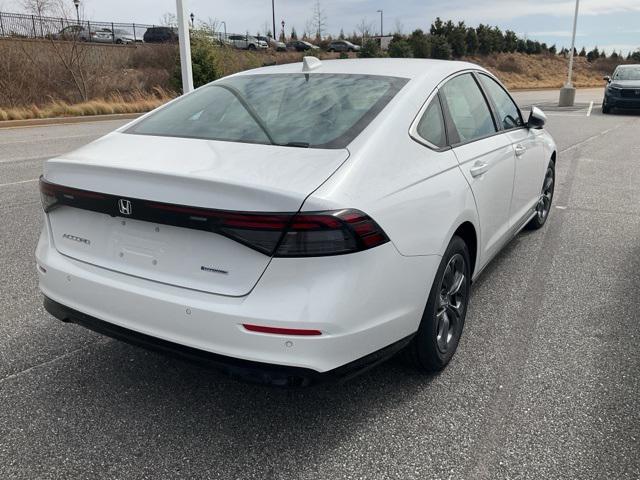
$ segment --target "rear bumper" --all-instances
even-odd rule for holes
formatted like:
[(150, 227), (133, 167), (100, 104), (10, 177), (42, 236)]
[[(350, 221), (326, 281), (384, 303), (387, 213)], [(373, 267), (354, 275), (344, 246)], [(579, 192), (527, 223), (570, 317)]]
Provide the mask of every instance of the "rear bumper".
[(261, 363), (211, 353), (153, 337), (103, 321), (67, 307), (45, 296), (43, 304), (46, 311), (59, 320), (79, 325), (96, 332), (127, 343), (194, 363), (205, 367), (223, 371), (232, 377), (255, 383), (287, 387), (307, 386), (330, 381), (347, 380), (389, 358), (406, 346), (411, 340), (413, 335), (400, 340), (378, 351), (336, 369), (322, 373), (310, 369)]
[[(115, 272), (72, 259), (61, 254), (53, 247), (47, 221), (36, 251), (40, 290), (51, 301), (81, 315), (65, 315), (79, 324), (78, 318), (93, 318), (116, 327), (192, 349), (249, 362), (297, 368), (322, 373), (347, 365), (408, 337), (417, 331), (429, 290), (440, 260), (439, 256), (402, 257), (391, 243), (353, 255), (301, 259), (274, 259), (250, 294), (243, 297), (231, 297), (200, 292), (155, 282)], [(248, 324), (285, 328), (318, 329), (323, 335), (306, 337), (250, 332), (242, 326)]]

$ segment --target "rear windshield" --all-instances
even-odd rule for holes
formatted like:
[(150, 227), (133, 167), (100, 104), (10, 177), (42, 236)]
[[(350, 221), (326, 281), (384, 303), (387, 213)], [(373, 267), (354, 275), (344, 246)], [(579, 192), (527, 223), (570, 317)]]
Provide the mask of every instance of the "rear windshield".
[(268, 74), (230, 77), (206, 86), (158, 111), (128, 129), (126, 133), (167, 136), (316, 148), (344, 148), (361, 132), (397, 93), (408, 80), (401, 78), (378, 76), (333, 74)]

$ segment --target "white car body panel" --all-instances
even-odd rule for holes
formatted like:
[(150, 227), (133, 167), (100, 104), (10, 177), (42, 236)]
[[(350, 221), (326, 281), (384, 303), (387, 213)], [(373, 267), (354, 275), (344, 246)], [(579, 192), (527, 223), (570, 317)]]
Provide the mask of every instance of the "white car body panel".
[[(172, 227), (160, 227), (160, 234), (142, 222), (117, 223), (123, 219), (93, 213), (73, 215), (73, 211), (49, 212), (36, 254), (42, 293), (56, 302), (115, 325), (179, 344), (235, 358), (326, 372), (373, 353), (417, 332), (431, 286), (448, 243), (462, 224), (471, 225), (477, 236), (476, 275), (527, 218), (539, 196), (547, 164), (556, 149), (552, 139), (544, 130), (516, 129), (449, 149), (435, 150), (408, 135), (418, 113), (443, 81), (461, 71), (486, 71), (470, 63), (397, 59), (325, 60), (312, 74), (335, 73), (402, 76), (410, 80), (354, 140), (344, 149), (297, 148), (123, 133), (136, 121), (79, 150), (45, 163), (44, 177), (48, 182), (120, 196), (215, 209), (254, 212), (311, 212), (357, 208), (371, 217), (385, 231), (391, 242), (361, 252), (335, 256), (303, 258), (270, 258), (224, 237)], [(278, 327), (318, 329), (323, 335), (306, 337), (248, 332), (241, 326), (246, 323)], [(302, 73), (301, 63), (255, 69), (235, 75)], [(235, 273), (221, 278), (193, 273), (207, 261)], [(80, 244), (63, 243), (64, 232), (83, 238), (95, 237), (93, 253)], [(485, 162), (489, 168), (479, 176), (470, 175), (477, 162)], [(526, 146), (526, 154), (516, 157), (515, 144)], [(133, 260), (125, 263), (119, 255), (124, 247)], [(150, 268), (152, 259), (163, 260)]]
[[(479, 235), (481, 248), (478, 253), (479, 260), (478, 265), (482, 266), (491, 258), (500, 247), (509, 231), (509, 217), (515, 169), (514, 154), (510, 139), (504, 135), (496, 135), (454, 148), (453, 150), (458, 159), (462, 171), (473, 192), (478, 213), (480, 229)], [(485, 173), (474, 176), (475, 169), (484, 169)]]

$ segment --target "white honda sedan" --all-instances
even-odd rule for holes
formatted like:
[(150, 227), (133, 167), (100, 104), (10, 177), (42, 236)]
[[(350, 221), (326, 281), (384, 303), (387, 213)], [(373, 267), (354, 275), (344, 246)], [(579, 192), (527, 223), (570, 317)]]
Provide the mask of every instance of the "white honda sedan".
[(224, 368), (233, 375), (277, 385), (304, 385), (327, 378), (350, 376), (402, 350), (419, 369), (432, 372), (444, 368), (455, 353), (464, 325), (471, 284), (496, 253), (524, 227), (541, 228), (548, 217), (553, 196), (557, 146), (543, 127), (545, 114), (534, 108), (526, 120), (506, 89), (487, 71), (470, 63), (412, 59), (369, 59), (321, 61), (307, 56), (303, 63), (262, 68), (226, 77), (179, 98), (79, 150), (46, 162), (40, 186), (46, 222), (35, 254), (46, 309), (56, 317), (129, 342)]

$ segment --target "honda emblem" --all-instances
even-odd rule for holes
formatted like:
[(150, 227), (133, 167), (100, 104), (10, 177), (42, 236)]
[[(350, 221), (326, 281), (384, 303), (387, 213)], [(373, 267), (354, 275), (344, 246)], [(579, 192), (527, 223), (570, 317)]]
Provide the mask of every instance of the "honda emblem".
[(132, 206), (131, 201), (124, 199), (119, 199), (118, 204), (119, 212), (124, 215), (131, 215), (132, 213)]

